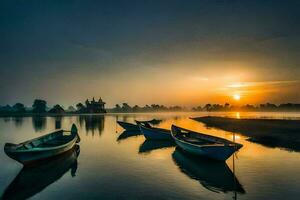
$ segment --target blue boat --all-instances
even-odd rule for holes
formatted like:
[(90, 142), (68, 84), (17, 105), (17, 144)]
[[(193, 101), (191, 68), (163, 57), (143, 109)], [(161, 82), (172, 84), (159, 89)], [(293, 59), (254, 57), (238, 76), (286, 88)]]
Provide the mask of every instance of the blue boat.
[(223, 161), (227, 160), (233, 153), (240, 149), (244, 145), (237, 143), (221, 138), (196, 132), (178, 127), (172, 124), (171, 130), (171, 134), (176, 143), (179, 147), (185, 151), (195, 155), (204, 157), (216, 160)]
[(153, 127), (148, 124), (139, 123), (139, 126), (140, 130), (143, 134), (146, 139), (153, 140), (173, 140), (171, 135), (171, 131), (166, 129), (158, 128)]

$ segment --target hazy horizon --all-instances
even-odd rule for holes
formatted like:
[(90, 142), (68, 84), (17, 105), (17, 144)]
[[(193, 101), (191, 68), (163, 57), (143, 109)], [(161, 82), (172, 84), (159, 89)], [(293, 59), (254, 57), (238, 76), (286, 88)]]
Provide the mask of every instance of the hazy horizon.
[(87, 99), (101, 97), (107, 103), (106, 107), (112, 107), (118, 103), (126, 102), (132, 105), (156, 104), (185, 106), (189, 107), (211, 103), (223, 104), (227, 102), (236, 105), (269, 103), (300, 103), (300, 25), (299, 1), (290, 1), (178, 1), (74, 1), (70, 4), (66, 1), (2, 1), (0, 8), (0, 64), (0, 106), (20, 102), (30, 106), (35, 98), (45, 99), (50, 104), (74, 105)]

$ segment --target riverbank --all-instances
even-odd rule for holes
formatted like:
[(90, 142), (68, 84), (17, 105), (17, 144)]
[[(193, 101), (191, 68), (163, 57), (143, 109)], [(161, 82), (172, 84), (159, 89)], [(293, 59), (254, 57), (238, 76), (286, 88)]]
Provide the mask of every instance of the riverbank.
[(300, 152), (300, 120), (293, 120), (271, 119), (239, 119), (223, 117), (205, 116), (207, 117), (202, 117), (192, 118), (193, 120), (204, 123), (207, 127), (211, 127), (221, 129), (226, 131), (239, 133), (248, 137), (250, 141), (262, 144), (269, 147), (274, 147), (283, 148), (288, 150)]

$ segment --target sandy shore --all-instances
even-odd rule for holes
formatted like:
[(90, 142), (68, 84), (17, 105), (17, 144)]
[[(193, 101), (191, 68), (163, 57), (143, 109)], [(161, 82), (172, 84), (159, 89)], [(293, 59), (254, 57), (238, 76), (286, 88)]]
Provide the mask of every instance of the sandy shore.
[(300, 120), (292, 120), (270, 119), (240, 119), (221, 117), (212, 117), (208, 116), (206, 117), (201, 117), (193, 118), (191, 119), (204, 123), (208, 127), (212, 127), (221, 129), (226, 131), (235, 132), (239, 133), (248, 137), (250, 141), (262, 144), (271, 147), (277, 147), (300, 152)]

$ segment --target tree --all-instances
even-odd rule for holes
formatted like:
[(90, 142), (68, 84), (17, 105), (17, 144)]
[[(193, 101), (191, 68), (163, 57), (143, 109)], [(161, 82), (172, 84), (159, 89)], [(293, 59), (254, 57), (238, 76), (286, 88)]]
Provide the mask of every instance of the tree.
[(123, 111), (126, 112), (130, 112), (132, 108), (126, 103), (123, 103), (122, 108)]
[(77, 111), (82, 112), (84, 111), (85, 107), (82, 103), (77, 103), (79, 104), (76, 104)]
[(203, 109), (207, 111), (211, 111), (212, 107), (211, 104), (206, 104)]
[(159, 110), (160, 106), (157, 104), (151, 104), (151, 109), (154, 111)]
[(73, 106), (69, 106), (67, 110), (69, 112), (75, 112), (76, 110)]
[(192, 110), (195, 111), (201, 111), (202, 109), (202, 107), (200, 106), (196, 106), (198, 107), (193, 107)]
[(230, 104), (229, 103), (225, 103), (224, 108), (225, 110), (229, 110), (230, 108)]
[(24, 113), (25, 111), (25, 106), (21, 103), (17, 103), (13, 106), (13, 110), (18, 113)]
[(39, 99), (35, 99), (32, 108), (33, 106), (33, 112), (38, 113), (42, 113), (46, 112), (46, 108), (47, 102), (44, 100)]
[(115, 108), (114, 110), (117, 112), (120, 112), (121, 110), (121, 106), (118, 104), (117, 105), (116, 103)]
[(211, 110), (216, 111), (218, 111), (223, 110), (223, 106), (219, 104), (213, 104)]
[(9, 105), (5, 105), (7, 106), (0, 107), (0, 112), (3, 113), (9, 113), (13, 111), (12, 107)]
[(151, 107), (149, 105), (145, 105), (143, 108), (143, 110), (147, 112), (151, 110)]
[(181, 111), (182, 109), (182, 107), (180, 106), (173, 106), (169, 107), (169, 110), (172, 111)]
[(137, 105), (136, 105), (132, 108), (133, 110), (133, 112), (139, 112), (140, 111), (140, 107)]

